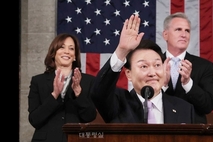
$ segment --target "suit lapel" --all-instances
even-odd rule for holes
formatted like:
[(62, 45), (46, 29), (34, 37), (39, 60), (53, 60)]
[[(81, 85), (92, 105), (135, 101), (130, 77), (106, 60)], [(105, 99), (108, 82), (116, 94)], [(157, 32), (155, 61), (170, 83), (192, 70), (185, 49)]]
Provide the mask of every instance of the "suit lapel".
[(163, 96), (162, 98), (163, 102), (164, 118), (164, 123), (177, 123), (177, 115), (176, 108), (172, 101), (173, 100), (169, 98), (171, 97), (169, 97), (164, 93), (163, 92)]
[(136, 112), (131, 115), (135, 115), (137, 116), (133, 117), (138, 119), (137, 121), (141, 123), (145, 122), (144, 121), (144, 112), (142, 103), (138, 97), (134, 89), (133, 88), (130, 92), (130, 96), (131, 97), (127, 98), (130, 105), (132, 106), (133, 110), (134, 112)]
[(67, 91), (65, 96), (65, 100), (67, 98), (74, 99), (75, 97), (75, 95), (73, 89), (71, 87), (72, 79), (71, 79), (69, 84), (68, 85)]
[(46, 74), (47, 85), (50, 91), (53, 91), (53, 83), (55, 76), (55, 72), (50, 73)]
[(184, 60), (185, 59), (186, 59), (190, 61), (191, 62), (193, 62), (193, 58), (192, 55), (187, 52), (186, 53)]

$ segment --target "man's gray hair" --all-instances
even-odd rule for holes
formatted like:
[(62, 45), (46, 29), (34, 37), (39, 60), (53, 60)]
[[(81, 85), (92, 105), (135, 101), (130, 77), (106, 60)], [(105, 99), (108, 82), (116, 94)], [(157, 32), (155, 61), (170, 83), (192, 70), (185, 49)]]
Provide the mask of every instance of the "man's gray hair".
[(162, 26), (164, 26), (164, 30), (166, 30), (169, 26), (170, 23), (172, 19), (177, 18), (182, 18), (187, 20), (191, 28), (191, 22), (188, 18), (185, 13), (181, 12), (177, 12), (175, 13), (170, 15), (166, 17), (164, 21), (164, 25)]

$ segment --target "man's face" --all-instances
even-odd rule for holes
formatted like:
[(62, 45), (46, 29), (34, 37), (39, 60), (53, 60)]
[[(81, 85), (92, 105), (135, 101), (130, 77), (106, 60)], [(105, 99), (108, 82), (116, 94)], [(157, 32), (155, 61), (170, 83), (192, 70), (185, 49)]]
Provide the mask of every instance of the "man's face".
[(164, 81), (164, 70), (162, 61), (160, 57), (155, 51), (147, 49), (140, 49), (142, 50), (138, 50), (133, 53), (131, 61), (131, 70), (128, 70), (128, 68), (125, 72), (127, 77), (129, 81), (131, 81), (134, 88), (136, 92), (140, 94), (140, 90), (145, 86), (147, 85), (152, 86), (155, 92), (155, 95), (159, 93), (163, 85)]
[(181, 51), (186, 50), (189, 44), (190, 38), (190, 26), (186, 19), (180, 18), (175, 18), (173, 19), (172, 19), (167, 30), (164, 31), (163, 36), (168, 45), (168, 50), (172, 52), (172, 51), (179, 50)]

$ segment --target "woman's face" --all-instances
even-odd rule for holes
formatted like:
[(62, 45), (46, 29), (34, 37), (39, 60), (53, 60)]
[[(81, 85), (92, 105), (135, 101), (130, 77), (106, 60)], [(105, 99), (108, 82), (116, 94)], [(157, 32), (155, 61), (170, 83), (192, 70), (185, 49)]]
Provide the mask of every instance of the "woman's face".
[(131, 81), (134, 88), (136, 92), (140, 94), (141, 89), (145, 86), (147, 85), (152, 87), (154, 90), (156, 96), (160, 91), (163, 85), (164, 79), (164, 70), (162, 61), (160, 57), (155, 51), (147, 49), (146, 50), (142, 49), (134, 52), (131, 59), (131, 70), (126, 69), (126, 75), (129, 81)]
[(55, 59), (55, 63), (57, 68), (60, 67), (70, 67), (71, 69), (72, 63), (75, 59), (75, 45), (73, 39), (71, 37), (67, 37), (64, 42), (61, 48), (59, 48), (56, 52)]

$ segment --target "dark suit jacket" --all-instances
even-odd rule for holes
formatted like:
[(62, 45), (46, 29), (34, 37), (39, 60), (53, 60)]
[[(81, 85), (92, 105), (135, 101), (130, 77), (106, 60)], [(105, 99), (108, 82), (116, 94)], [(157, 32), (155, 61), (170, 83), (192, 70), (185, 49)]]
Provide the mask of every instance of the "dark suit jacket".
[(55, 76), (55, 72), (47, 74), (46, 73), (34, 76), (31, 80), (30, 89), (28, 99), (29, 109), (28, 107), (29, 115), (29, 122), (35, 129), (34, 136), (33, 134), (32, 142), (67, 142), (66, 136), (62, 130), (62, 126), (66, 123), (70, 122), (75, 123), (83, 123), (93, 121), (96, 117), (96, 109), (90, 97), (91, 86), (93, 85), (94, 77), (86, 74), (82, 74), (82, 78), (81, 83), (82, 91), (79, 97), (76, 98), (70, 84), (64, 99), (59, 96), (57, 100), (51, 95), (53, 88), (53, 81)]
[[(116, 88), (116, 83), (118, 79), (120, 72), (112, 72), (110, 65), (110, 61), (109, 59), (101, 69), (97, 75), (94, 87), (95, 92), (91, 96), (94, 103), (100, 114), (105, 121), (105, 122), (124, 123), (144, 123), (144, 113), (142, 104), (134, 90), (130, 92), (128, 90), (120, 88)], [(163, 93), (162, 102), (163, 100), (164, 119), (164, 123), (193, 123), (194, 115), (194, 109), (192, 105), (184, 100), (176, 97), (169, 96)]]
[(191, 77), (193, 81), (193, 85), (190, 91), (186, 94), (181, 84), (181, 76), (179, 76), (176, 87), (175, 91), (172, 86), (171, 80), (170, 78), (169, 87), (165, 92), (169, 95), (176, 96), (185, 100), (192, 104), (193, 104), (195, 111), (195, 123), (207, 123), (206, 114), (210, 113), (213, 109), (213, 66), (211, 62), (196, 56), (186, 53), (185, 59), (189, 60), (192, 64), (192, 68)]

